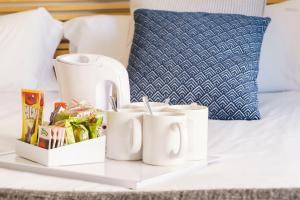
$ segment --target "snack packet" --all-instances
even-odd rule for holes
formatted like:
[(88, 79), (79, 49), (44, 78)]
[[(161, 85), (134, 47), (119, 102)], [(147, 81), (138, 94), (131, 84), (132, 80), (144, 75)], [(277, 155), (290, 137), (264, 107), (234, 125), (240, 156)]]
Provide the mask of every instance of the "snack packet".
[(36, 90), (22, 90), (22, 141), (35, 145), (37, 143), (38, 135), (38, 125), (42, 125), (43, 105), (44, 105), (43, 101), (43, 92)]
[(73, 131), (75, 138), (76, 142), (81, 142), (89, 139), (89, 132), (84, 125), (80, 124), (79, 125), (75, 124), (73, 126)]
[(50, 122), (49, 125), (53, 125), (56, 121), (61, 121), (61, 120), (69, 118), (69, 115), (67, 115), (61, 118), (62, 119), (58, 118), (58, 113), (62, 112), (63, 111), (67, 108), (67, 104), (64, 102), (56, 102), (54, 105), (54, 110), (51, 114), (50, 118)]
[(96, 138), (101, 136), (101, 130), (103, 129), (101, 129), (103, 121), (103, 116), (98, 116), (100, 115), (96, 116), (95, 116), (91, 118), (87, 121), (86, 125), (89, 131), (89, 138), (91, 139)]
[(64, 108), (62, 109), (67, 109), (67, 103), (65, 102), (56, 102), (54, 103), (54, 107), (55, 111), (57, 109)]
[(66, 144), (72, 144), (76, 142), (80, 142), (85, 140), (90, 139), (96, 138), (101, 136), (102, 132), (103, 114), (101, 110), (97, 109), (90, 105), (85, 103), (81, 103), (68, 107), (65, 109), (61, 109), (57, 111), (58, 108), (61, 108), (61, 106), (55, 106), (56, 108), (53, 113), (50, 119), (51, 125), (53, 124), (57, 126), (66, 127), (66, 133), (65, 138)]
[(37, 143), (39, 147), (47, 149), (51, 149), (63, 146), (64, 145), (65, 133), (65, 128), (57, 126), (52, 126), (47, 125), (43, 126), (39, 126), (39, 132), (38, 143)]
[(66, 142), (66, 144), (73, 144), (77, 141), (75, 141), (75, 137), (73, 132), (73, 128), (71, 124), (70, 120), (66, 120), (64, 123), (65, 130), (66, 134), (65, 138)]
[(51, 147), (52, 136), (51, 131), (51, 127), (49, 126), (39, 126), (39, 133), (37, 145), (42, 148), (46, 149), (50, 149)]

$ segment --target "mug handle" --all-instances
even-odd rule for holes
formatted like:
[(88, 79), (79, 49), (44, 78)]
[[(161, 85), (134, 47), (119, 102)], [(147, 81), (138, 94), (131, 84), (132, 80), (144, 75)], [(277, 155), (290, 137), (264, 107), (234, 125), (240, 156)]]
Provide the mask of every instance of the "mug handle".
[(142, 144), (142, 128), (141, 123), (138, 119), (134, 118), (129, 121), (131, 128), (131, 133), (130, 137), (131, 139), (130, 153), (135, 154), (133, 153), (138, 153), (140, 151)]
[(185, 148), (187, 144), (187, 133), (186, 126), (182, 123), (175, 123), (174, 122), (173, 127), (178, 129), (179, 131), (180, 137), (180, 141), (179, 148), (178, 152), (174, 154), (176, 156), (174, 157), (179, 157), (183, 156), (183, 155), (185, 152)]

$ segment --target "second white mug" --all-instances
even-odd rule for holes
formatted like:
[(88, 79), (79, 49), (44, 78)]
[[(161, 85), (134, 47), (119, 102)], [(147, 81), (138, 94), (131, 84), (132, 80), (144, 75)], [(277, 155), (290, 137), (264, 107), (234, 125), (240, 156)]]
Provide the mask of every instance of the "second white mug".
[(185, 114), (170, 112), (157, 112), (152, 115), (146, 114), (144, 115), (143, 124), (143, 162), (147, 164), (164, 166), (169, 165), (173, 165), (182, 164), (185, 160), (187, 144), (186, 118)]
[(186, 114), (187, 118), (188, 151), (187, 156), (187, 160), (206, 160), (207, 158), (207, 151), (208, 129), (208, 109), (206, 106), (194, 105), (174, 105), (165, 109), (165, 111), (170, 111), (178, 113), (182, 113)]

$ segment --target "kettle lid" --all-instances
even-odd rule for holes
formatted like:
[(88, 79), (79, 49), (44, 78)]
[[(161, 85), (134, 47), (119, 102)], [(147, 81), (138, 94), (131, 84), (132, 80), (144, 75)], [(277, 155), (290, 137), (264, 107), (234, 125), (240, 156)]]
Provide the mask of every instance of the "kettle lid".
[(92, 54), (67, 54), (65, 55), (59, 56), (55, 59), (59, 62), (60, 62), (73, 65), (99, 65), (100, 63), (101, 57), (100, 55)]

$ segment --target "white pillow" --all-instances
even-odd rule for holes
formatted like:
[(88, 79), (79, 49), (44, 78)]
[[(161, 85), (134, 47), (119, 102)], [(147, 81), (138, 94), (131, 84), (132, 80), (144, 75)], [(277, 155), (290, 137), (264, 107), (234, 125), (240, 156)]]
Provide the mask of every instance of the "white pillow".
[[(127, 67), (130, 50), (133, 36), (134, 28), (132, 16), (124, 16), (103, 15), (99, 16), (82, 17), (71, 20), (64, 24), (64, 35), (70, 42), (70, 53), (91, 53), (102, 54), (119, 60), (123, 65)], [(265, 5), (265, 0), (201, 0), (203, 1), (195, 0), (149, 0), (131, 0), (131, 6), (132, 12), (137, 8), (152, 8), (170, 9), (182, 11), (205, 11), (207, 10), (219, 12), (230, 12), (245, 14), (262, 16)]]
[(272, 20), (265, 35), (261, 54), (260, 69), (258, 77), (258, 83), (259, 91), (272, 91), (295, 90), (300, 90), (300, 0), (291, 0), (283, 3), (267, 6), (266, 9), (265, 16), (269, 16)]
[(127, 40), (128, 42), (129, 22), (129, 16), (98, 15), (100, 16), (81, 17), (69, 21), (64, 24), (64, 35), (70, 42), (70, 49), (71, 53), (91, 53), (100, 54), (114, 58), (118, 60), (125, 66), (127, 66), (128, 60), (129, 50)]
[(61, 23), (53, 19), (45, 9), (41, 8), (35, 10), (0, 16), (0, 86), (0, 91), (14, 91), (23, 88), (39, 88), (47, 90), (53, 90), (57, 88), (53, 70), (52, 59), (56, 49), (62, 37), (63, 28)]
[(247, 15), (256, 16), (263, 16), (264, 10), (266, 4), (266, 0), (130, 0), (130, 8), (132, 15), (135, 10), (141, 8), (146, 9), (161, 10), (165, 10), (183, 12), (200, 12), (223, 13), (230, 13)]

